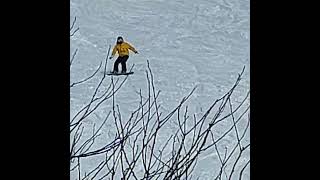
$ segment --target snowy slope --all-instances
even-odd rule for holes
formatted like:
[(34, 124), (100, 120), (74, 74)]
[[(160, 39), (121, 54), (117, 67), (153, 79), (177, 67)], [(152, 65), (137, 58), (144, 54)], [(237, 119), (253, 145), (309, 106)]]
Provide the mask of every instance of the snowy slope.
[[(134, 63), (134, 75), (130, 76), (124, 87), (117, 95), (117, 102), (122, 105), (124, 115), (129, 114), (139, 101), (137, 93), (140, 89), (146, 89), (145, 78), (146, 60), (149, 59), (154, 75), (157, 89), (161, 90), (161, 99), (162, 111), (167, 112), (178, 103), (184, 95), (191, 91), (194, 86), (199, 86), (191, 99), (193, 106), (193, 111), (198, 112), (208, 107), (214, 100), (222, 95), (231, 87), (242, 68), (246, 65), (246, 69), (243, 80), (235, 93), (235, 101), (244, 97), (249, 88), (249, 70), (250, 54), (249, 42), (250, 38), (249, 5), (249, 0), (199, 0), (195, 1), (187, 0), (77, 0), (70, 0), (71, 10), (70, 22), (77, 15), (76, 26), (81, 28), (71, 39), (71, 54), (78, 47), (78, 53), (71, 72), (71, 82), (83, 79), (92, 73), (101, 61), (105, 60), (109, 44), (114, 45), (117, 36), (121, 35), (138, 50), (139, 54), (131, 54), (127, 64), (129, 68)], [(85, 86), (75, 87), (71, 92), (71, 116), (88, 101), (87, 93), (91, 92), (98, 79), (94, 79)], [(203, 163), (199, 162), (199, 167), (196, 172), (200, 179), (210, 179), (214, 176), (210, 174), (213, 165), (209, 159), (203, 158)], [(108, 60), (108, 69), (111, 70), (114, 60)], [(249, 180), (249, 170), (247, 170), (244, 178)], [(107, 103), (103, 106), (110, 107)]]

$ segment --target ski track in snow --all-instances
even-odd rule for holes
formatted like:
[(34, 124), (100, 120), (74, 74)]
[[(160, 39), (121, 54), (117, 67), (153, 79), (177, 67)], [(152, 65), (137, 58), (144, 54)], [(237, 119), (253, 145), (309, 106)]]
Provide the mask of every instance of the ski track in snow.
[[(161, 110), (165, 113), (178, 104), (182, 98), (186, 95), (197, 85), (198, 88), (190, 100), (195, 111), (204, 110), (232, 86), (243, 67), (246, 66), (246, 71), (243, 79), (235, 94), (239, 95), (235, 99), (240, 99), (244, 97), (249, 88), (249, 65), (250, 59), (249, 38), (249, 0), (199, 0), (195, 1), (185, 0), (173, 0), (169, 1), (159, 0), (119, 0), (115, 1), (101, 0), (70, 0), (71, 11), (70, 22), (77, 15), (77, 21), (75, 27), (81, 28), (71, 39), (71, 55), (77, 47), (78, 53), (71, 70), (71, 83), (82, 79), (93, 73), (101, 61), (105, 60), (109, 44), (114, 45), (116, 37), (121, 35), (139, 51), (138, 55), (131, 53), (127, 66), (135, 65), (134, 70), (135, 74), (130, 76), (126, 83), (118, 94), (116, 100), (124, 111), (124, 117), (137, 107), (139, 100), (138, 92), (141, 88), (146, 95), (146, 60), (149, 60), (154, 74), (156, 87), (161, 93), (159, 102), (162, 106)], [(81, 85), (72, 89), (71, 96), (71, 116), (87, 102), (98, 79), (94, 78), (85, 85)], [(216, 165), (207, 158), (201, 158), (199, 164), (199, 169), (195, 172), (203, 179), (211, 179), (210, 168)], [(114, 60), (108, 60), (108, 71), (112, 68)], [(208, 153), (205, 157), (211, 157), (217, 155)], [(243, 179), (249, 179), (248, 173)], [(109, 108), (111, 104), (105, 104)], [(95, 116), (104, 116), (98, 114)], [(84, 122), (89, 124), (93, 122)]]

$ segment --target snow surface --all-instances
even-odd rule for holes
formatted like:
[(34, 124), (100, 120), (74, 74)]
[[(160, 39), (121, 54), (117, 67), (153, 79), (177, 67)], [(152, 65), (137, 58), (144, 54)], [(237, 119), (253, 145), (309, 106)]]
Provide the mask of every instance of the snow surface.
[[(250, 66), (250, 35), (250, 23), (249, 19), (250, 11), (249, 0), (129, 0), (70, 0), (71, 9), (70, 21), (77, 17), (75, 26), (80, 28), (70, 40), (71, 44), (70, 50), (71, 54), (77, 49), (79, 50), (72, 66), (70, 82), (74, 82), (91, 75), (101, 62), (105, 60), (109, 45), (114, 45), (117, 36), (121, 36), (138, 50), (139, 54), (131, 53), (127, 64), (128, 68), (134, 64), (134, 75), (131, 75), (117, 96), (116, 102), (120, 104), (123, 111), (123, 116), (129, 115), (132, 110), (136, 108), (139, 102), (139, 97), (137, 93), (141, 89), (147, 94), (146, 73), (146, 60), (149, 60), (154, 75), (156, 88), (161, 91), (160, 99), (161, 111), (167, 112), (178, 104), (181, 99), (191, 91), (194, 86), (199, 86), (190, 100), (192, 106), (190, 112), (201, 112), (230, 89), (244, 66), (246, 67), (243, 79), (235, 92), (234, 101), (242, 99), (250, 88), (250, 76), (249, 72)], [(95, 78), (84, 85), (80, 85), (71, 89), (71, 117), (88, 102), (93, 89), (100, 78)], [(215, 155), (209, 152), (200, 158), (195, 175), (205, 180), (214, 177), (213, 171), (216, 163), (209, 158)], [(105, 111), (101, 108), (90, 121), (88, 119), (85, 123), (101, 122), (104, 116)], [(247, 168), (242, 179), (249, 179), (250, 168)], [(111, 70), (114, 60), (108, 60), (108, 70)], [(102, 107), (110, 108), (111, 103), (105, 103)], [(106, 125), (105, 134), (111, 133)], [(91, 166), (88, 162), (83, 168)], [(73, 175), (71, 173), (71, 179), (77, 179)], [(247, 152), (246, 159), (251, 158)], [(167, 131), (170, 133), (170, 126)], [(248, 136), (246, 141), (250, 141)]]

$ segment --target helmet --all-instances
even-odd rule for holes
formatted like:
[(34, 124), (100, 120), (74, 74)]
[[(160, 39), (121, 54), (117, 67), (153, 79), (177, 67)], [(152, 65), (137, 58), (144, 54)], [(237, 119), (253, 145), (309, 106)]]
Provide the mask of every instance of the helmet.
[(123, 42), (123, 38), (120, 36), (118, 37), (117, 38), (117, 43), (120, 44)]

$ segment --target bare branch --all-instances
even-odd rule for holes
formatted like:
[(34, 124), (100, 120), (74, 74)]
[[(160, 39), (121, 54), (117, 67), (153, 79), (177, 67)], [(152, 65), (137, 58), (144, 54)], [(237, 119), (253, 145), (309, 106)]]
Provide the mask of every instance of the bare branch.
[(242, 169), (241, 169), (239, 177), (239, 180), (243, 179), (242, 178), (243, 173), (247, 166), (249, 165), (250, 161), (249, 159), (248, 161)]
[(72, 59), (70, 61), (70, 68), (73, 63), (75, 57), (78, 51), (78, 47), (73, 54), (72, 57)]
[(74, 36), (74, 34), (81, 28), (78, 27), (70, 36), (70, 37)]
[[(147, 60), (146, 80), (148, 88), (146, 97), (143, 97), (141, 88), (137, 93), (139, 102), (136, 109), (131, 112), (127, 118), (122, 115), (121, 106), (116, 103), (121, 103), (121, 99), (117, 99), (117, 93), (127, 80), (128, 76), (124, 78), (111, 76), (109, 84), (105, 87), (107, 61), (111, 46), (109, 46), (107, 57), (104, 63), (104, 72), (91, 97), (90, 101), (75, 114), (70, 124), (70, 132), (74, 132), (73, 141), (71, 145), (71, 150), (70, 162), (74, 159), (78, 159), (78, 164), (72, 166), (71, 170), (77, 168), (80, 172), (80, 159), (95, 157), (99, 155), (105, 155), (106, 159), (101, 161), (88, 173), (84, 173), (83, 179), (168, 179), (191, 179), (202, 152), (206, 151), (212, 147), (215, 149), (221, 166), (218, 170), (216, 179), (223, 179), (223, 173), (225, 177), (231, 179), (234, 173), (239, 169), (238, 165), (240, 160), (243, 156), (245, 150), (249, 149), (250, 145), (242, 146), (250, 125), (250, 117), (248, 113), (250, 108), (246, 103), (249, 97), (249, 92), (237, 106), (233, 107), (231, 98), (235, 89), (237, 88), (242, 78), (245, 66), (229, 90), (220, 98), (212, 102), (203, 115), (198, 118), (194, 115), (189, 117), (189, 105), (187, 102), (195, 91), (197, 87), (195, 87), (185, 96), (164, 116), (160, 110), (159, 95), (161, 91), (156, 90), (155, 81), (149, 61)], [(82, 139), (80, 145), (80, 139), (82, 135), (83, 127), (82, 121), (86, 119), (93, 113), (95, 113), (98, 107), (109, 99), (111, 106), (109, 113), (97, 130), (94, 122), (92, 135), (86, 139)], [(90, 150), (98, 137), (103, 126), (109, 118), (113, 118), (114, 128), (109, 130), (116, 134), (101, 147), (94, 150)], [(237, 138), (231, 139), (237, 142), (234, 147), (230, 147), (230, 151), (228, 152), (229, 147), (225, 146), (225, 152), (219, 151), (220, 142), (229, 134), (235, 132)], [(164, 140), (160, 141), (160, 136), (167, 132), (164, 127), (169, 122), (174, 122), (177, 127), (173, 132), (173, 135), (168, 135)], [(240, 130), (239, 122), (243, 120), (246, 114), (248, 114), (247, 124), (244, 128)], [(233, 121), (227, 124), (223, 130), (216, 132), (215, 128), (228, 122)], [(244, 170), (249, 162), (241, 169), (240, 176), (240, 180)], [(92, 77), (95, 76), (102, 66), (102, 62), (97, 70)], [(88, 77), (86, 80), (80, 83), (88, 82)], [(102, 92), (100, 88), (105, 88)], [(134, 67), (134, 63), (130, 70)], [(235, 159), (234, 163), (231, 159)], [(229, 164), (233, 162), (232, 166)]]
[(102, 65), (102, 63), (101, 61), (99, 66), (93, 74), (86, 78), (77, 82), (71, 84), (70, 87), (71, 88), (77, 85), (85, 82), (89, 80), (95, 76), (100, 69)]
[(72, 30), (75, 24), (77, 19), (75, 15), (71, 28), (70, 26), (70, 32)]

